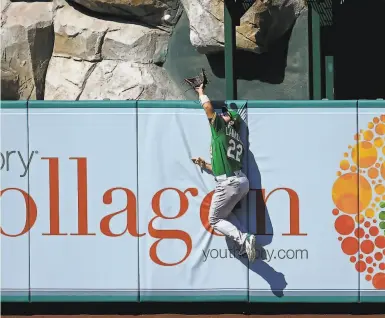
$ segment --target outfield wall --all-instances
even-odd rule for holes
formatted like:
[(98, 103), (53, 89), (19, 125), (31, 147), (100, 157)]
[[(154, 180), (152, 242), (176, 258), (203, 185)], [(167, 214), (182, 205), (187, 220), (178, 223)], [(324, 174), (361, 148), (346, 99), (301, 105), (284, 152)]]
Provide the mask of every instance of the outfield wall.
[(252, 302), (385, 302), (385, 101), (227, 101), (242, 110), (245, 124), (241, 135), (248, 147), (243, 169), (250, 179), (251, 190), (235, 214), (245, 229), (257, 233), (260, 247), (257, 261), (249, 266), (247, 258), (237, 256), (236, 247), (218, 233), (212, 231), (208, 223), (208, 210), (215, 181), (191, 162), (190, 158), (200, 156), (209, 160), (210, 132), (207, 120), (199, 104), (193, 101), (74, 101), (1, 102), (1, 281), (2, 301), (38, 302), (43, 301), (229, 301)]

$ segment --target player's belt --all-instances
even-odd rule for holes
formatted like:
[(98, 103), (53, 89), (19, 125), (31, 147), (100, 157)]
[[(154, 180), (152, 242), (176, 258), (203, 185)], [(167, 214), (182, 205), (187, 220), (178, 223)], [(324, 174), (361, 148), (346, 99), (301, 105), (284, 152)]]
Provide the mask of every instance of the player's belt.
[(243, 174), (241, 170), (237, 170), (239, 171), (234, 171), (232, 175), (229, 175), (229, 176), (225, 174), (221, 175), (215, 177), (215, 181), (219, 182), (224, 181), (228, 178), (234, 176), (240, 177), (244, 175)]

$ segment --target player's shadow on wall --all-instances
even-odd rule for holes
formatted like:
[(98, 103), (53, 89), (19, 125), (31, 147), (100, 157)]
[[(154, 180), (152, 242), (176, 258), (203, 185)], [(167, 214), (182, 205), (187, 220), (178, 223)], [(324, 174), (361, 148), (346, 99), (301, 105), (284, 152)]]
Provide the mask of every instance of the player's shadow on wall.
[[(269, 285), (271, 290), (275, 296), (280, 297), (284, 296), (283, 291), (287, 285), (284, 274), (277, 271), (267, 263), (271, 261), (272, 255), (263, 248), (272, 242), (274, 233), (272, 224), (265, 201), (260, 171), (256, 161), (254, 155), (250, 149), (249, 138), (249, 131), (247, 123), (243, 121), (242, 126), (245, 130), (240, 134), (245, 136), (241, 139), (246, 139), (247, 159), (247, 173), (250, 184), (250, 191), (248, 195), (239, 206), (234, 209), (232, 217), (237, 219), (243, 229), (248, 229), (249, 233), (257, 234), (257, 257), (254, 263), (250, 264), (246, 254), (238, 256), (239, 247), (230, 239), (226, 239), (228, 249), (233, 256), (238, 259), (250, 270), (262, 277)], [(240, 213), (239, 209), (244, 209), (245, 205), (247, 207), (246, 220), (239, 218)], [(237, 109), (236, 104), (231, 103), (228, 108)], [(261, 290), (259, 294), (262, 296), (265, 291)], [(231, 222), (231, 218), (228, 220)]]

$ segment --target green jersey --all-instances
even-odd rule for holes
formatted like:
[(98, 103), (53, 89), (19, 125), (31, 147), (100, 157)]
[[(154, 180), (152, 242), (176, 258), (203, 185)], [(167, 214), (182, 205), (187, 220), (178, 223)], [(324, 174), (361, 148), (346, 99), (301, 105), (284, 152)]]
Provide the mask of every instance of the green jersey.
[(234, 171), (241, 170), (244, 153), (244, 146), (239, 135), (233, 127), (229, 125), (227, 125), (223, 118), (215, 113), (210, 125), (212, 137), (211, 141), (212, 161), (212, 169), (214, 176), (217, 176), (225, 174), (228, 176), (232, 176)]

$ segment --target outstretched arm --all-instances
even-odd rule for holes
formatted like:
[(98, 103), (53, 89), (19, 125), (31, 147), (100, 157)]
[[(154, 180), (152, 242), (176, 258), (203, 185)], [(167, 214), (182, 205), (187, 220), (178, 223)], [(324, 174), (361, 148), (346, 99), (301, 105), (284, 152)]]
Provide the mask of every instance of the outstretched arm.
[(212, 174), (212, 166), (211, 164), (206, 162), (200, 157), (196, 158), (192, 158), (192, 161), (203, 169), (207, 172), (211, 174)]
[(199, 96), (199, 100), (206, 113), (207, 117), (211, 120), (214, 116), (215, 112), (213, 107), (207, 95), (205, 95), (203, 87), (203, 84), (202, 84), (195, 90), (197, 91)]

